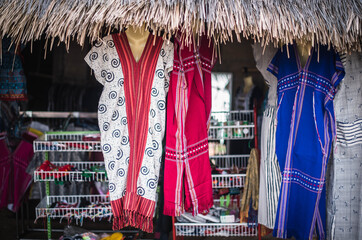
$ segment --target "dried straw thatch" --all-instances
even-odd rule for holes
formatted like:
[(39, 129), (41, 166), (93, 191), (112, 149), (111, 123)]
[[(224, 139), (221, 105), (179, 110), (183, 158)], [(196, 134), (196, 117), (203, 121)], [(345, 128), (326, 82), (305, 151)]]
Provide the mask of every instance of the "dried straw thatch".
[(193, 32), (205, 32), (218, 43), (222, 43), (233, 40), (233, 36), (252, 38), (263, 43), (288, 43), (295, 39), (303, 38), (324, 44), (331, 44), (338, 50), (361, 51), (361, 45), (362, 5), (361, 0), (1, 0), (0, 7), (0, 37), (6, 34), (10, 36), (17, 42), (26, 42), (39, 39), (44, 33), (52, 46), (55, 39), (68, 44), (71, 39), (75, 38), (81, 46), (88, 36), (91, 42), (96, 40), (104, 29), (121, 29), (130, 25), (141, 25), (145, 23), (156, 32), (164, 31), (168, 33), (173, 33), (180, 28), (188, 37)]

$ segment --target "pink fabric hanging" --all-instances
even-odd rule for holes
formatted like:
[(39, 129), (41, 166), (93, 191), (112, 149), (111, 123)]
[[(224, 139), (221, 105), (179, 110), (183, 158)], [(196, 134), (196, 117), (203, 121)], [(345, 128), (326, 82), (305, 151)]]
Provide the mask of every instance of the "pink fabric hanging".
[(211, 104), (211, 70), (214, 64), (213, 53), (213, 43), (208, 40), (205, 36), (201, 37), (198, 45), (194, 40), (187, 46), (183, 45), (180, 40), (180, 35), (175, 36), (174, 66), (170, 82), (170, 87), (168, 95), (167, 112), (166, 149), (164, 176), (164, 215), (178, 216), (186, 210), (195, 214), (208, 212), (209, 208), (213, 205), (211, 169), (210, 165), (208, 149), (208, 126), (210, 118)]
[(23, 139), (17, 147), (13, 154), (14, 172), (13, 178), (14, 180), (14, 188), (13, 193), (14, 200), (13, 202), (14, 204), (12, 209), (15, 213), (21, 205), (22, 200), (32, 180), (32, 176), (27, 173), (26, 170), (34, 154), (33, 149), (33, 142), (37, 137), (25, 132), (22, 137)]
[(5, 137), (0, 137), (0, 209), (6, 206), (7, 206), (7, 204), (11, 202), (9, 198), (9, 193), (13, 189), (10, 189), (11, 181), (8, 180), (10, 180), (11, 172), (11, 155), (10, 151), (7, 146), (6, 142)]

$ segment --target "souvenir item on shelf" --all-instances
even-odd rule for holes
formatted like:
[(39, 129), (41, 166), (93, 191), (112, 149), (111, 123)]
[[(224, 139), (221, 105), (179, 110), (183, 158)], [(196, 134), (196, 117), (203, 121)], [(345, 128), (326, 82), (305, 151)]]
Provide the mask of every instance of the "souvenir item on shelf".
[(173, 45), (150, 33), (139, 61), (135, 60), (125, 32), (104, 38), (94, 46), (84, 59), (94, 71), (96, 79), (104, 86), (102, 94), (99, 101), (98, 118), (101, 135), (101, 143), (107, 172), (112, 209), (114, 217), (113, 228), (118, 229), (128, 226), (136, 227), (147, 232), (153, 232), (153, 220), (159, 171), (162, 153), (162, 141), (165, 129), (165, 100), (169, 82), (169, 73), (172, 69), (173, 63)]
[(331, 148), (331, 143), (336, 135), (335, 121), (333, 103), (337, 87), (344, 75), (344, 70), (338, 55), (332, 50), (328, 50), (327, 46), (318, 45), (310, 50), (310, 54), (304, 65), (301, 64), (301, 57), (295, 44), (282, 47), (277, 53), (267, 69), (278, 78), (278, 111), (277, 115), (278, 125), (276, 135), (276, 152), (282, 174), (282, 182), (274, 231), (275, 237), (288, 238), (293, 236), (297, 239), (311, 239), (316, 230), (321, 239), (325, 239), (325, 193), (324, 188), (327, 163)]
[(192, 40), (187, 47), (182, 41), (180, 33), (175, 36), (174, 66), (170, 82), (170, 90), (168, 95), (167, 114), (167, 120), (165, 166), (164, 172), (166, 181), (164, 183), (164, 214), (171, 216), (178, 216), (186, 210), (195, 214), (207, 212), (209, 208), (213, 205), (212, 193), (211, 172), (208, 147), (208, 128), (210, 120), (211, 108), (211, 70), (215, 62), (213, 44), (206, 36), (201, 36), (198, 42), (194, 35)]
[[(36, 218), (35, 222), (40, 218), (48, 217), (48, 219), (53, 218), (57, 218), (61, 220), (59, 221), (65, 220), (69, 223), (74, 220), (78, 224), (82, 225), (85, 219), (89, 219), (93, 221), (104, 218), (111, 222), (112, 217), (112, 213), (110, 204), (108, 196), (94, 195), (77, 195), (50, 195), (45, 198), (40, 202), (36, 208)], [(47, 226), (48, 230), (48, 238), (51, 233), (51, 224)]]
[(99, 239), (102, 240), (124, 240), (125, 238), (125, 237), (122, 233), (118, 232), (115, 233), (112, 234), (112, 235)]
[(276, 119), (277, 97), (277, 80), (275, 76), (266, 69), (278, 49), (270, 45), (263, 47), (259, 44), (253, 44), (253, 53), (257, 68), (263, 76), (265, 81), (269, 87), (267, 99), (267, 103), (264, 110), (261, 131), (260, 158), (260, 175), (259, 198), (258, 219), (258, 223), (264, 225), (268, 228), (273, 229), (277, 210), (279, 193), (280, 191), (281, 177), (279, 164), (276, 157), (275, 148), (275, 134), (277, 123)]
[(12, 45), (10, 38), (3, 38), (1, 41), (0, 47), (2, 47), (2, 51), (0, 51), (1, 56), (0, 73), (0, 100), (5, 101), (23, 101), (27, 100), (27, 96), (26, 77), (25, 77), (20, 54), (21, 48), (24, 46), (18, 45)]
[(46, 160), (37, 168), (36, 172), (38, 176), (35, 177), (40, 179), (45, 180), (53, 178), (58, 180), (63, 178), (69, 174), (68, 172), (73, 170), (74, 172), (75, 168), (74, 166), (70, 164), (66, 164), (59, 166), (57, 166), (53, 164), (48, 160)]
[(362, 234), (361, 203), (356, 199), (361, 199), (362, 187), (362, 180), (360, 176), (362, 169), (362, 53), (353, 53), (350, 55), (342, 55), (341, 58), (346, 73), (344, 78), (340, 85), (334, 101), (335, 115), (337, 126), (337, 135), (334, 147), (333, 157), (331, 160), (329, 182), (327, 190), (327, 239), (362, 239)]

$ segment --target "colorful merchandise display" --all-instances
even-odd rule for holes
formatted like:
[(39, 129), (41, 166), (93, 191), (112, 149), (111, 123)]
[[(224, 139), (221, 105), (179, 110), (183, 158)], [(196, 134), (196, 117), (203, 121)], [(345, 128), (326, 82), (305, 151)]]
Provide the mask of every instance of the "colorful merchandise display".
[(118, 229), (128, 226), (136, 227), (147, 232), (152, 232), (157, 186), (162, 154), (162, 141), (165, 130), (165, 120), (166, 98), (169, 82), (169, 73), (172, 69), (173, 63), (173, 45), (159, 37), (150, 34), (140, 59), (137, 63), (133, 56), (125, 33), (111, 35), (104, 38), (92, 48), (84, 59), (94, 71), (96, 78), (104, 87), (99, 101), (98, 120), (101, 133), (101, 142), (109, 184), (110, 196), (113, 214), (113, 228)]
[(188, 46), (181, 42), (181, 36), (176, 34), (175, 39), (174, 64), (170, 82), (170, 90), (168, 95), (167, 112), (166, 149), (164, 176), (166, 180), (164, 187), (164, 215), (178, 216), (185, 211), (192, 212), (194, 215), (207, 212), (213, 204), (212, 191), (211, 171), (208, 146), (208, 128), (210, 120), (211, 106), (211, 70), (215, 62), (213, 55), (213, 44), (205, 37), (200, 37), (199, 41), (192, 39)]
[(344, 69), (338, 55), (327, 47), (322, 45), (312, 48), (305, 66), (301, 65), (296, 44), (285, 46), (277, 52), (268, 68), (278, 79), (278, 111), (277, 116), (278, 124), (276, 134), (276, 152), (282, 174), (282, 182), (274, 233), (276, 237), (288, 238), (293, 236), (297, 239), (312, 239), (315, 230), (321, 239), (325, 238), (325, 185), (326, 168), (331, 148), (332, 142), (336, 135), (335, 119), (334, 115), (333, 100), (337, 91), (337, 87), (344, 76)]

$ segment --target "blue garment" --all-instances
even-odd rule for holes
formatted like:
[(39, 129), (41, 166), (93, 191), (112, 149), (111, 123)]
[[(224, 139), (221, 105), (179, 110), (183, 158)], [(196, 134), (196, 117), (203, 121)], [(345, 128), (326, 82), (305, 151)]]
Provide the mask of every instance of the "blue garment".
[(326, 167), (331, 147), (331, 143), (335, 136), (335, 121), (333, 105), (333, 100), (336, 92), (336, 88), (344, 75), (344, 70), (338, 55), (333, 51), (329, 51), (326, 46), (319, 46), (319, 53), (317, 48), (312, 48), (311, 53), (304, 67), (301, 66), (296, 45), (294, 44), (279, 50), (269, 65), (268, 70), (278, 78), (278, 109), (277, 118), (278, 122), (276, 134), (276, 152), (282, 174), (282, 182), (274, 231), (274, 236), (282, 238), (289, 238), (293, 236), (297, 239), (311, 239), (316, 226), (320, 240), (325, 238), (325, 193), (324, 188)]
[(14, 44), (11, 46), (11, 38), (4, 38), (0, 41), (2, 41), (2, 61), (0, 64), (0, 100), (5, 101), (27, 101), (27, 92), (26, 79), (23, 68), (21, 56), (19, 55), (20, 51), (23, 46), (19, 45), (17, 50)]

